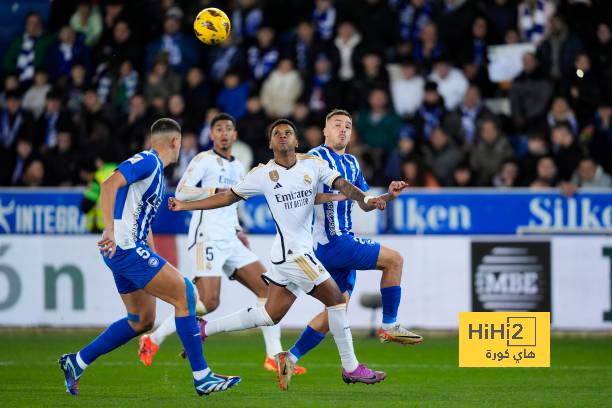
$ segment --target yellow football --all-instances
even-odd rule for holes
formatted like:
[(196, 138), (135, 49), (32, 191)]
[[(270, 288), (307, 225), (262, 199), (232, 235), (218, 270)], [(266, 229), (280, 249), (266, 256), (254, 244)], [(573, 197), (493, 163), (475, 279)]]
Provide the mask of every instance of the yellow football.
[(217, 8), (206, 8), (199, 12), (194, 22), (194, 30), (197, 38), (204, 43), (210, 45), (218, 44), (224, 41), (229, 35), (231, 28), (230, 18), (221, 10)]

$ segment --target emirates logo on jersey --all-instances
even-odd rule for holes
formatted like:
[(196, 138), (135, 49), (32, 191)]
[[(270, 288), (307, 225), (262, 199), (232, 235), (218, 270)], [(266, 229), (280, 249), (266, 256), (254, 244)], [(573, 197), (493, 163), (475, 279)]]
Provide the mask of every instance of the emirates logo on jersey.
[(305, 175), (304, 176), (304, 184), (308, 186), (312, 184), (312, 180), (310, 176), (307, 174)]
[(277, 182), (279, 179), (279, 175), (277, 171), (275, 170), (271, 171), (269, 173), (270, 180), (273, 182)]

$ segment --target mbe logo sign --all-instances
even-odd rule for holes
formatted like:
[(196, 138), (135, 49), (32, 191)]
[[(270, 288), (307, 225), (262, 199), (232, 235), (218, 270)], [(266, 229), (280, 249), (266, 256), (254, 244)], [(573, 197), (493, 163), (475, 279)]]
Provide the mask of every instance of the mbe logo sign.
[(472, 312), (506, 311), (551, 312), (551, 305), (550, 242), (472, 242)]

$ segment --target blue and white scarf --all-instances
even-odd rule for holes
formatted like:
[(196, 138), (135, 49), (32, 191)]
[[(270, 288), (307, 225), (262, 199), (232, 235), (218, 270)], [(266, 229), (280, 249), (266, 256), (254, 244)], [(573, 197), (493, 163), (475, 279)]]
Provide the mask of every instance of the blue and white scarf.
[(2, 111), (1, 123), (2, 127), (1, 130), (1, 139), (2, 145), (6, 148), (10, 147), (14, 141), (20, 129), (23, 120), (23, 116), (21, 110), (18, 111), (11, 127), (10, 123), (9, 114), (7, 110)]
[(234, 37), (238, 40), (242, 40), (244, 37), (251, 38), (255, 36), (263, 20), (263, 13), (261, 9), (256, 8), (248, 12), (244, 18), (243, 15), (243, 11), (238, 9), (232, 15), (231, 23), (232, 25)]
[(544, 0), (538, 0), (537, 5), (532, 13), (529, 7), (525, 7), (523, 14), (520, 18), (521, 25), (525, 31), (528, 42), (534, 43), (538, 44), (543, 37), (545, 25)]
[(296, 44), (296, 60), (297, 66), (300, 70), (304, 71), (308, 71), (308, 61), (307, 46), (302, 40), (298, 38)]
[(221, 81), (226, 72), (231, 66), (231, 61), (234, 56), (238, 51), (238, 46), (232, 45), (224, 51), (222, 55), (214, 60), (214, 62), (211, 67), (211, 74), (214, 80)]
[(331, 39), (333, 35), (333, 31), (336, 19), (336, 9), (333, 7), (329, 7), (326, 11), (322, 12), (315, 8), (312, 15), (312, 19), (316, 26), (316, 30), (320, 36), (323, 40), (327, 40)]
[(417, 10), (410, 4), (405, 4), (399, 11), (400, 35), (401, 40), (405, 42), (413, 42), (418, 40), (423, 27), (430, 21), (432, 13), (431, 6), (428, 1), (421, 10)]
[(434, 129), (439, 124), (439, 120), (442, 112), (439, 106), (435, 106), (433, 109), (429, 110), (424, 106), (420, 107), (419, 112), (425, 121), (423, 131), (425, 140), (429, 140)]
[(464, 135), (464, 142), (469, 145), (472, 145), (475, 139), (476, 135), (476, 120), (477, 116), (481, 109), (481, 105), (476, 106), (474, 109), (469, 109), (463, 105), (461, 105), (462, 121), (462, 128)]
[(272, 48), (262, 54), (258, 47), (252, 46), (248, 51), (248, 61), (250, 69), (254, 79), (259, 81), (265, 78), (271, 71), (277, 63), (279, 56), (279, 52), (277, 48)]
[(19, 82), (23, 82), (28, 81), (33, 79), (34, 75), (34, 60), (35, 56), (34, 49), (34, 41), (36, 39), (24, 32), (22, 46), (17, 61), (17, 68), (19, 76)]
[(181, 50), (179, 46), (179, 41), (181, 37), (181, 32), (173, 35), (164, 34), (162, 37), (162, 50), (167, 51), (168, 55), (169, 62), (172, 67), (175, 67), (181, 64), (182, 60), (182, 54)]
[(50, 148), (54, 147), (57, 143), (57, 130), (55, 126), (59, 116), (57, 112), (52, 115), (47, 115), (47, 127), (46, 132), (45, 145)]

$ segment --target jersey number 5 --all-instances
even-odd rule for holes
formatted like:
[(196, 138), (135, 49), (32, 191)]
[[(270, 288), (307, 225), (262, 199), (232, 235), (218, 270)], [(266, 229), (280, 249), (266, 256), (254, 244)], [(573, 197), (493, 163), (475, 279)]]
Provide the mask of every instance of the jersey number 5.
[(214, 259), (213, 248), (211, 247), (206, 247), (205, 251), (206, 255), (206, 259), (207, 261), (211, 261)]
[(149, 251), (146, 250), (140, 247), (139, 246), (136, 250), (137, 254), (141, 256), (142, 258), (146, 260), (147, 259), (151, 256), (150, 255)]

